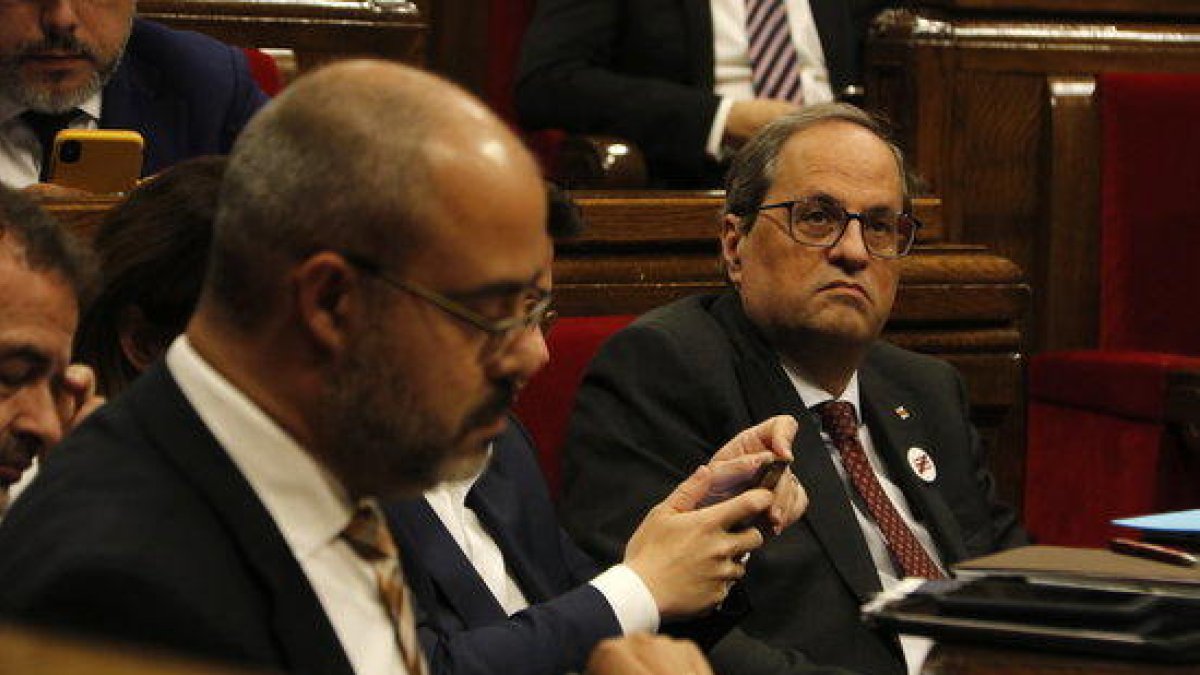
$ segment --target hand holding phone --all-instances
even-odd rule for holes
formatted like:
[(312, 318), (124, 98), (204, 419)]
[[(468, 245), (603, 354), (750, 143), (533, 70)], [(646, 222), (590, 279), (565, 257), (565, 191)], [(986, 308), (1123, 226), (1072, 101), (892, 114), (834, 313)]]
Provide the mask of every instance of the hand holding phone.
[[(789, 469), (791, 463), (781, 460), (773, 460), (771, 453), (761, 453), (732, 460), (714, 462), (710, 464), (714, 475), (708, 494), (698, 502), (698, 507), (705, 507), (722, 502), (739, 495), (750, 489), (760, 488), (774, 492), (781, 479)], [(773, 536), (776, 528), (765, 512), (739, 524), (735, 529), (758, 528), (765, 538)]]

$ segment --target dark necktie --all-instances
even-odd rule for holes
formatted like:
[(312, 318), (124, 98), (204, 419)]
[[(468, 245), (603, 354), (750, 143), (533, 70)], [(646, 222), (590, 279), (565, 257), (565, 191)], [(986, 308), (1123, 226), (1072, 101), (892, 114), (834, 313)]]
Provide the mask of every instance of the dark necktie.
[(803, 102), (798, 53), (792, 40), (785, 0), (746, 0), (748, 52), (752, 68), (752, 80), (755, 93), (758, 98), (779, 99), (799, 104)]
[(422, 653), (416, 629), (411, 593), (401, 573), (398, 550), (376, 500), (362, 500), (357, 506), (350, 522), (342, 532), (343, 537), (355, 552), (372, 566), (375, 572), (380, 597), (387, 608), (394, 627), (397, 641), (408, 675), (427, 675), (428, 669)]
[(81, 111), (76, 107), (62, 113), (45, 113), (29, 110), (22, 113), (20, 117), (33, 132), (38, 140), (41, 150), (41, 162), (39, 176), (39, 182), (47, 182), (50, 177), (51, 160), (55, 138), (58, 132), (69, 127), (70, 123), (79, 116)]
[(870, 514), (882, 532), (888, 549), (903, 576), (936, 579), (945, 577), (902, 518), (875, 475), (857, 435), (857, 417), (854, 404), (843, 401), (828, 401), (815, 407), (823, 427), (841, 456), (842, 463), (855, 489), (864, 501)]

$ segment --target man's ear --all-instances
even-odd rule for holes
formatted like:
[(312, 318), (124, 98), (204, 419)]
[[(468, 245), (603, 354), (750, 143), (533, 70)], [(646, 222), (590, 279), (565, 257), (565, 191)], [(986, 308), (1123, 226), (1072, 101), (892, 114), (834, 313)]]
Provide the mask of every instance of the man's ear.
[(732, 214), (725, 214), (722, 220), (722, 229), (720, 237), (722, 262), (727, 276), (736, 287), (740, 284), (742, 269), (740, 247), (746, 235), (742, 230), (742, 218)]
[(118, 339), (122, 353), (138, 372), (144, 371), (164, 353), (171, 338), (164, 340), (163, 331), (149, 323), (140, 307), (131, 305), (122, 309), (117, 318)]
[(356, 303), (362, 304), (359, 274), (341, 256), (331, 251), (322, 251), (307, 259), (294, 269), (291, 276), (298, 318), (318, 348), (334, 353), (339, 353), (345, 348)]

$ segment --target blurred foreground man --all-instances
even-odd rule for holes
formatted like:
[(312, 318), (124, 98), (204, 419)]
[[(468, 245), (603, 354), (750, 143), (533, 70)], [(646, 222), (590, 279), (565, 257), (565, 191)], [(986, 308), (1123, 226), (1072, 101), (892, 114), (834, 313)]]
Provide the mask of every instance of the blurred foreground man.
[(922, 644), (887, 634), (867, 628), (859, 619), (859, 605), (903, 577), (939, 578), (956, 561), (1024, 542), (1012, 511), (996, 503), (960, 377), (944, 362), (897, 348), (877, 339), (891, 311), (899, 280), (899, 259), (910, 251), (919, 225), (911, 215), (903, 158), (876, 121), (853, 106), (826, 103), (774, 121), (739, 152), (730, 171), (721, 239), (722, 260), (732, 287), (725, 292), (688, 298), (651, 312), (606, 343), (585, 376), (567, 440), (565, 523), (586, 549), (610, 559), (619, 551), (643, 508), (661, 498), (662, 488), (707, 461), (714, 442), (745, 426), (781, 413), (800, 418), (792, 468), (809, 495), (809, 507), (802, 520), (751, 556), (744, 584), (754, 610), (708, 654), (718, 673), (763, 675), (804, 671), (813, 663), (873, 674), (900, 673), (923, 657)]
[(60, 441), (62, 435), (102, 402), (94, 396), (95, 384), (92, 371), (84, 365), (68, 365), (81, 302), (91, 269), (86, 256), (40, 208), (18, 193), (0, 186), (0, 515), (7, 508), (11, 488), (20, 481), (35, 461)]
[(204, 35), (172, 29), (134, 17), (135, 0), (1, 0), (0, 5), (0, 183), (19, 189), (48, 179), (47, 155), (56, 132), (65, 128), (133, 129), (145, 138), (143, 175), (153, 174), (182, 159), (199, 155), (228, 153), (237, 134), (267, 99), (252, 78), (244, 53)]
[[(235, 148), (223, 180), (209, 273), (194, 317), (164, 359), (51, 455), (40, 475), (0, 529), (0, 608), (12, 619), (176, 649), (199, 656), (302, 673), (425, 674), (413, 599), (400, 570), (401, 556), (382, 519), (379, 500), (416, 496), (437, 482), (477, 473), (493, 439), (504, 433), (515, 388), (543, 361), (537, 327), (545, 313), (552, 248), (545, 229), (545, 193), (536, 165), (519, 143), (480, 103), (435, 77), (393, 64), (348, 61), (300, 79), (251, 123)], [(723, 597), (725, 581), (709, 583), (710, 605)], [(680, 494), (698, 489), (687, 480)]]

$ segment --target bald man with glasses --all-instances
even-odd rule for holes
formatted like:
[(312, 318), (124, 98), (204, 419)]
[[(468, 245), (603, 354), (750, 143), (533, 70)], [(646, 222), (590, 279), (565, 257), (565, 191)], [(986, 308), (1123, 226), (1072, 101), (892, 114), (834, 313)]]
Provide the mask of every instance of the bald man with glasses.
[(586, 374), (568, 432), (563, 511), (568, 531), (592, 554), (609, 560), (621, 549), (641, 509), (662, 497), (664, 486), (708, 460), (711, 443), (733, 430), (779, 414), (794, 415), (801, 425), (793, 446), (793, 472), (808, 492), (810, 507), (800, 522), (750, 556), (744, 583), (753, 611), (708, 653), (716, 671), (732, 675), (760, 675), (805, 672), (816, 666), (895, 675), (919, 668), (926, 644), (865, 626), (858, 608), (874, 594), (906, 577), (941, 578), (954, 562), (1025, 541), (1013, 511), (996, 502), (959, 375), (944, 362), (900, 349), (878, 339), (894, 303), (900, 274), (899, 259), (910, 252), (921, 224), (910, 214), (910, 193), (902, 156), (879, 122), (848, 104), (812, 106), (770, 124), (739, 151), (729, 172), (720, 253), (730, 285), (724, 292), (684, 299), (645, 315), (602, 347)]

